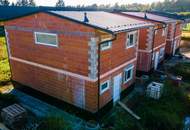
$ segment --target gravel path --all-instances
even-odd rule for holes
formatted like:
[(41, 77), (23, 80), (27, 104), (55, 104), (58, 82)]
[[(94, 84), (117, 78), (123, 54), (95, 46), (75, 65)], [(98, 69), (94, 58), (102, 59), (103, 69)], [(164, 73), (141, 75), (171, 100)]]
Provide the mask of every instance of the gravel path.
[(38, 117), (41, 118), (53, 115), (54, 116), (60, 117), (60, 116), (64, 118), (67, 122), (71, 124), (72, 128), (77, 130), (81, 128), (84, 121), (81, 119), (62, 110), (56, 107), (46, 103), (40, 100), (26, 94), (20, 91), (15, 89), (11, 93), (15, 95), (18, 99), (20, 104), (24, 107), (29, 110), (33, 113)]

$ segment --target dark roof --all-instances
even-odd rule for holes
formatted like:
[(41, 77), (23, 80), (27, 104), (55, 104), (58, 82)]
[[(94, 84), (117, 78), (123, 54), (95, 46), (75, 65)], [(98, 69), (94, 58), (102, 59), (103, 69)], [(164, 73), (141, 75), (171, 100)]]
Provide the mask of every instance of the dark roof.
[(78, 10), (80, 9), (69, 7), (64, 7), (66, 8), (60, 7), (54, 7), (42, 6), (36, 7), (20, 6), (0, 6), (0, 21), (4, 21), (20, 17), (31, 14), (41, 11), (54, 10)]
[(161, 16), (154, 14), (146, 12), (147, 13), (143, 12), (121, 12), (124, 14), (135, 16), (141, 18), (145, 18), (145, 14), (146, 14), (146, 18), (149, 20), (153, 20), (154, 21), (168, 23), (172, 22), (176, 22), (176, 19), (168, 18), (170, 17)]
[(157, 10), (152, 11), (152, 10), (147, 12), (161, 16), (168, 17), (174, 19), (183, 20), (185, 22), (189, 22), (190, 20), (190, 16), (179, 15), (179, 14), (169, 12), (155, 11)]
[[(150, 26), (153, 26), (153, 24), (148, 22), (137, 20), (131, 18), (127, 18), (123, 16), (121, 16), (114, 14), (106, 12), (100, 11), (77, 11), (80, 9), (75, 8), (71, 8), (53, 7), (49, 7), (43, 6), (37, 7), (9, 6), (0, 6), (0, 21), (5, 21), (21, 17), (25, 16), (39, 12), (43, 12), (60, 17), (75, 21), (92, 27), (101, 29), (105, 31), (112, 32), (116, 32), (129, 30), (133, 30), (139, 28)], [(84, 13), (87, 12), (87, 17), (89, 21), (88, 23), (84, 22)]]
[(181, 15), (175, 14), (177, 13), (165, 12), (153, 10), (151, 10), (146, 12), (154, 14), (161, 16), (168, 17), (174, 19), (185, 20), (183, 19), (187, 18)]
[[(119, 32), (124, 31), (131, 30), (144, 27), (153, 26), (153, 24), (152, 23), (139, 20), (133, 19), (134, 18), (129, 18), (115, 14), (101, 11), (48, 11), (48, 13), (50, 13), (54, 15), (72, 20), (88, 25), (96, 27), (113, 32)], [(84, 22), (84, 15), (86, 12), (87, 17), (89, 21), (90, 22)]]
[(37, 7), (26, 7), (10, 6), (0, 6), (0, 21), (3, 21), (11, 19), (22, 16), (28, 14), (33, 13), (39, 11), (39, 8)]

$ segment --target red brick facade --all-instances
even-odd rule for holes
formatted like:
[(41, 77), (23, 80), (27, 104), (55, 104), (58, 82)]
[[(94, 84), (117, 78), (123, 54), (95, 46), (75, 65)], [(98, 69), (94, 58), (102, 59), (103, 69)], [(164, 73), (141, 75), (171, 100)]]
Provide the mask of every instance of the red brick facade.
[[(173, 55), (175, 51), (174, 50), (178, 49), (181, 41), (182, 27), (182, 23), (180, 22), (172, 22), (174, 23), (170, 23), (167, 25), (168, 27), (167, 41), (165, 42), (167, 43), (166, 46), (166, 54), (169, 55)], [(174, 35), (175, 33), (175, 37)]]
[[(134, 16), (120, 13), (117, 15), (121, 15), (123, 16), (132, 18), (136, 19), (141, 20), (155, 24), (155, 25), (152, 29), (150, 28), (144, 28), (140, 29), (139, 34), (139, 42), (138, 51), (137, 66), (137, 70), (140, 71), (145, 72), (149, 72), (154, 66), (154, 57), (153, 55), (157, 52), (160, 52), (160, 49), (164, 47), (165, 48), (167, 32), (165, 30), (165, 34), (163, 36), (162, 32), (163, 33), (164, 24), (162, 24), (158, 22), (153, 22), (153, 21), (142, 18), (141, 18)], [(158, 61), (161, 62), (164, 58), (164, 57)], [(161, 29), (156, 29), (159, 28)], [(153, 30), (155, 29), (156, 31)], [(153, 54), (152, 52), (153, 49)], [(154, 34), (155, 32), (155, 36)], [(154, 36), (154, 40), (153, 38)], [(153, 56), (153, 60), (152, 59)]]
[[(89, 76), (89, 43), (91, 39), (99, 37), (96, 29), (74, 22), (56, 17), (45, 13), (36, 13), (36, 14), (20, 18), (6, 22), (5, 25), (9, 48), (10, 52), (9, 56), (11, 65), (12, 75), (12, 79), (20, 83), (39, 91), (84, 109), (93, 113), (98, 111), (98, 84), (97, 79), (91, 79)], [(130, 64), (134, 64), (133, 74), (133, 78), (125, 84), (122, 83), (122, 90), (124, 90), (134, 82), (136, 69), (137, 46), (127, 49), (126, 48), (126, 37), (127, 33), (118, 33), (116, 40), (114, 40), (110, 49), (101, 52), (100, 64), (101, 82), (110, 79), (111, 83), (109, 89), (100, 95), (100, 109), (112, 100), (113, 77), (121, 72), (123, 76), (124, 68)], [(58, 47), (54, 47), (43, 45), (35, 44), (34, 32), (37, 32), (50, 32), (58, 34)], [(77, 31), (77, 35), (75, 35)]]

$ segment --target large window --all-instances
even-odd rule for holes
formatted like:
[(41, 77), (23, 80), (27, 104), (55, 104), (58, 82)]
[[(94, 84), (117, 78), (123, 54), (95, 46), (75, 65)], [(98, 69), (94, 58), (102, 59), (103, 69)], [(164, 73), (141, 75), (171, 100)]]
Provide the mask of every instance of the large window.
[(104, 93), (105, 91), (109, 89), (109, 85), (110, 83), (109, 82), (111, 81), (108, 80), (104, 82), (100, 85), (100, 94)]
[(107, 50), (107, 49), (111, 48), (112, 44), (111, 40), (110, 42), (106, 42), (101, 44), (101, 48), (102, 52), (103, 50)]
[(36, 32), (34, 33), (35, 37), (35, 42), (36, 44), (40, 44), (52, 46), (58, 46), (57, 34), (49, 33)]
[(124, 83), (126, 83), (132, 79), (133, 77), (133, 72), (134, 66), (132, 65), (128, 67), (124, 70)]
[(132, 31), (134, 32), (129, 32), (127, 33), (127, 37), (126, 46), (127, 48), (134, 47), (137, 42), (138, 35), (137, 31)]

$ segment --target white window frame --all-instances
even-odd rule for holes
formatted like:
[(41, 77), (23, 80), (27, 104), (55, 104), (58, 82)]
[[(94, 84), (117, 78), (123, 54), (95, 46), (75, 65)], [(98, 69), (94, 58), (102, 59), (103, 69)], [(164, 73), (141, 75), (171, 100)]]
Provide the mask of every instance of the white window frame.
[[(100, 89), (100, 94), (102, 94), (110, 88), (110, 80), (108, 80), (104, 81), (102, 84), (101, 82)], [(104, 83), (107, 83), (107, 87), (102, 90), (102, 85), (106, 84)]]
[[(107, 50), (111, 48), (112, 46), (112, 42), (110, 41), (108, 42), (103, 43), (99, 46), (101, 47), (101, 51)], [(108, 46), (102, 47), (100, 46), (103, 44), (105, 44), (108, 43)]]
[[(134, 31), (130, 32), (127, 32), (126, 39), (127, 39), (126, 42), (126, 49), (134, 47), (137, 43), (138, 41), (138, 31)], [(130, 42), (130, 35), (133, 35), (133, 40), (134, 40), (132, 45), (128, 46), (128, 42)]]
[[(124, 75), (123, 73), (124, 78), (123, 76), (124, 80), (124, 84), (125, 84), (131, 80), (132, 78), (133, 80), (133, 77), (134, 65), (130, 66), (132, 67), (128, 67), (124, 69)], [(132, 70), (131, 73), (131, 77), (125, 81), (125, 75), (126, 71), (130, 71), (128, 70)]]
[(155, 30), (155, 35), (157, 35), (158, 31), (159, 30)]
[[(164, 57), (165, 51), (165, 47), (161, 47), (163, 48), (160, 48), (159, 55), (159, 59), (162, 59)], [(161, 53), (162, 55), (160, 55)], [(164, 52), (161, 52), (162, 51)], [(164, 54), (162, 54), (162, 53), (163, 53)]]
[[(49, 46), (58, 47), (58, 38), (57, 34), (53, 33), (37, 32), (34, 32), (35, 42), (36, 44), (45, 45)], [(37, 39), (37, 34), (43, 34), (53, 36), (57, 37), (56, 38), (56, 45), (54, 45), (46, 43), (38, 42)]]
[(162, 32), (162, 36), (165, 36), (166, 34), (166, 28), (163, 28)]

